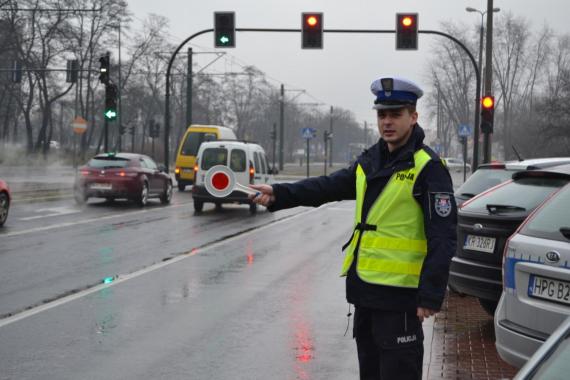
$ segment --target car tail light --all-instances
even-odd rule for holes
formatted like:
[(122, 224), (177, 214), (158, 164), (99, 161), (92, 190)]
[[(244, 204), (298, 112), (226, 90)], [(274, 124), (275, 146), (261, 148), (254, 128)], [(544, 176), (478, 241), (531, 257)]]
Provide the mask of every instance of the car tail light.
[(136, 172), (126, 171), (121, 171), (114, 174), (121, 177), (136, 177), (137, 175), (137, 173)]
[(194, 166), (193, 171), (194, 169), (194, 180), (195, 182), (197, 178), (197, 174), (199, 169), (197, 162)]
[(80, 171), (81, 175), (86, 176), (90, 174), (90, 171), (86, 170), (82, 170)]
[(255, 170), (253, 165), (250, 161), (249, 176), (249, 181), (251, 185), (252, 183), (253, 185), (254, 181)]
[(180, 174), (180, 169), (181, 168), (177, 167), (175, 169), (175, 174)]

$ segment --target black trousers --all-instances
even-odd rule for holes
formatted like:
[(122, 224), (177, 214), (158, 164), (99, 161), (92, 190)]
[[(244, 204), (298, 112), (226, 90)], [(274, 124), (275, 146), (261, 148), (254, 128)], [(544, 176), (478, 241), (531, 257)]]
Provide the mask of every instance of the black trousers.
[(358, 354), (360, 375), (360, 380), (421, 380), (422, 376), (423, 352), (423, 333), (422, 326), (415, 312), (396, 312), (371, 309), (355, 306), (353, 335), (356, 341)]

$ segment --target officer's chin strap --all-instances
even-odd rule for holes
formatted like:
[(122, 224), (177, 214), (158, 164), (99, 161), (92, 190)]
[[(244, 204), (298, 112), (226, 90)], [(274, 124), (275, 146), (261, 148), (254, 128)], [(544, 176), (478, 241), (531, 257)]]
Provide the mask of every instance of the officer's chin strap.
[(347, 321), (347, 326), (344, 335), (345, 337), (349, 329), (350, 322), (350, 318), (352, 314), (351, 311), (351, 305), (349, 302), (348, 306)]

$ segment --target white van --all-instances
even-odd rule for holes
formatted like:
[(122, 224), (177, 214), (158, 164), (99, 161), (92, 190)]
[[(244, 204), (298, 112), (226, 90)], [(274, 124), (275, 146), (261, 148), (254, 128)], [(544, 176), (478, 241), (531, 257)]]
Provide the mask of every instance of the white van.
[(250, 184), (269, 184), (273, 182), (273, 172), (269, 166), (265, 151), (259, 144), (243, 141), (219, 140), (202, 143), (198, 151), (194, 173), (195, 182), (192, 191), (195, 212), (201, 212), (205, 202), (211, 202), (216, 205), (216, 209), (220, 210), (223, 203), (229, 203), (248, 204), (250, 208), (250, 213), (255, 214), (258, 206), (250, 201), (247, 194), (239, 191), (234, 191), (225, 198), (216, 198), (207, 192), (204, 184), (205, 174), (212, 167), (218, 165), (224, 165), (230, 168), (235, 174), (236, 182), (246, 186)]

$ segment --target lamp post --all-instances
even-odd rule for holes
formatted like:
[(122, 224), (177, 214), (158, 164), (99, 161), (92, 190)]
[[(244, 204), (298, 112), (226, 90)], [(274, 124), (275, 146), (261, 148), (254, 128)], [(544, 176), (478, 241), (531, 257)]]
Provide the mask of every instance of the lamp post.
[[(487, 10), (483, 11), (470, 7), (466, 7), (466, 12), (475, 12), (481, 14), (480, 33), (479, 56), (478, 60), (479, 72), (482, 73), (482, 63), (483, 47), (484, 25), (484, 16), (487, 14)], [(479, 140), (480, 125), (474, 126), (474, 140), (473, 167), (475, 171), (478, 165), (479, 149)], [(484, 91), (483, 89), (479, 89), (477, 96), (478, 96), (476, 107), (480, 107), (481, 96)], [(492, 9), (493, 13), (499, 12), (500, 8), (496, 7)], [(493, 54), (488, 52), (487, 54)], [(491, 90), (486, 88), (485, 90)]]

